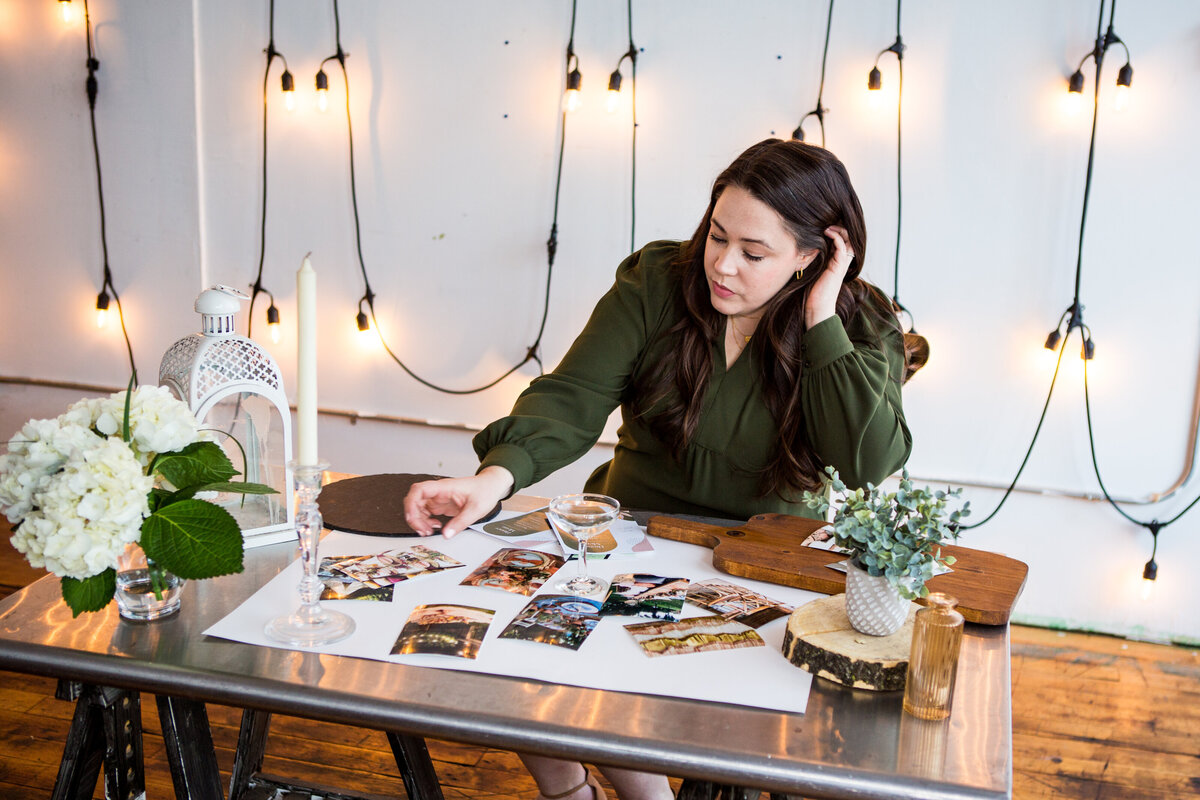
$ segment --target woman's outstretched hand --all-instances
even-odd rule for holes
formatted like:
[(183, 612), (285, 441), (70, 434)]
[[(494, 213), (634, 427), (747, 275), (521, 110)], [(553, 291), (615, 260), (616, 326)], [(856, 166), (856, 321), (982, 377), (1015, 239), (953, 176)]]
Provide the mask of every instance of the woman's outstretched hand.
[[(441, 529), (444, 536), (450, 538), (491, 511), (512, 489), (513, 477), (509, 471), (500, 466), (489, 466), (473, 476), (420, 482), (412, 485), (404, 501), (405, 515), (409, 526), (421, 536), (429, 536)], [(448, 516), (453, 518), (443, 526), (434, 516)]]
[(805, 308), (805, 326), (810, 329), (818, 323), (834, 315), (836, 311), (836, 301), (854, 255), (849, 243), (847, 230), (840, 226), (831, 226), (824, 231), (833, 244), (822, 273), (811, 286)]

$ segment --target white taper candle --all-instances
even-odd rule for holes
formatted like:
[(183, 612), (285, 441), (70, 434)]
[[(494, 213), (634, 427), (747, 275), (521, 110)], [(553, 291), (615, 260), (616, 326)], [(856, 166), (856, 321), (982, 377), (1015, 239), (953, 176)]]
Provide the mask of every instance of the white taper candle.
[(297, 345), (297, 438), (298, 462), (302, 465), (314, 465), (318, 463), (317, 444), (317, 337), (316, 275), (307, 253), (297, 274), (297, 324), (298, 328)]

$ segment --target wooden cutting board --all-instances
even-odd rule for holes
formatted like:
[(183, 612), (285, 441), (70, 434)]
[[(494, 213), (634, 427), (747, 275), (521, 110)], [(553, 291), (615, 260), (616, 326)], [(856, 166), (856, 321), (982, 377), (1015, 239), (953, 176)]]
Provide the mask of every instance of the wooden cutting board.
[[(653, 536), (703, 546), (714, 550), (713, 563), (716, 568), (731, 575), (829, 594), (843, 593), (845, 589), (845, 574), (825, 566), (844, 560), (845, 555), (800, 545), (807, 536), (825, 525), (819, 521), (782, 514), (761, 514), (736, 527), (729, 527), (667, 516), (655, 516), (648, 521), (647, 532)], [(942, 550), (958, 559), (949, 573), (935, 577), (926, 584), (932, 592), (943, 592), (957, 598), (959, 610), (968, 621), (990, 625), (1006, 625), (1023, 586), (1029, 568), (1023, 562), (995, 553), (947, 545)]]

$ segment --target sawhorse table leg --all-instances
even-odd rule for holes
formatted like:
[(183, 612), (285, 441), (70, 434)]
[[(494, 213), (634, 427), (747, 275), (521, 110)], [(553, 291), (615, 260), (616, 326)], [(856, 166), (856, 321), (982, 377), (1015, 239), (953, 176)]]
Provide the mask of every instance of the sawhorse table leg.
[(76, 706), (51, 800), (91, 800), (100, 771), (104, 770), (105, 796), (111, 800), (141, 800), (145, 794), (139, 693), (133, 691), (60, 681), (56, 695), (59, 699), (76, 701)]

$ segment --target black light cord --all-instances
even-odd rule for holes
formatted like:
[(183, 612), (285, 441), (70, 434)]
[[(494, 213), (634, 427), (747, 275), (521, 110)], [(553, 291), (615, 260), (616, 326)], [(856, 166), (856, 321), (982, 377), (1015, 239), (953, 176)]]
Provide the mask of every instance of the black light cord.
[(967, 525), (959, 525), (956, 530), (963, 531), (980, 527), (992, 519), (1002, 508), (1014, 490), (1030, 458), (1046, 417), (1066, 349), (1064, 346), (1059, 352), (1049, 389), (1036, 427), (1033, 436), (1022, 461), (1015, 475), (998, 504), (983, 520)]
[(803, 126), (804, 122), (811, 116), (816, 116), (821, 132), (821, 146), (826, 147), (826, 139), (824, 121), (824, 115), (828, 109), (823, 106), (822, 101), (830, 39), (834, 0), (830, 0), (827, 15), (827, 21), (821, 67), (818, 95), (815, 108), (804, 115), (792, 134), (792, 138), (801, 142), (805, 141)]
[(903, 84), (903, 58), (906, 47), (902, 41), (901, 30), (901, 0), (896, 1), (896, 38), (892, 45), (882, 51), (877, 55), (872, 77), (877, 78), (879, 58), (890, 52), (896, 55), (898, 70), (898, 84), (896, 134), (896, 179), (897, 202), (893, 286), (892, 301), (897, 311), (902, 312), (908, 317), (908, 332), (916, 334), (915, 325), (912, 314), (899, 299), (899, 285), (902, 220), (902, 110)]
[(266, 55), (266, 63), (264, 71), (262, 93), (263, 114), (262, 121), (262, 165), (259, 257), (255, 281), (251, 287), (251, 295), (247, 318), (247, 338), (251, 337), (255, 301), (260, 293), (267, 293), (271, 298), (271, 305), (268, 311), (270, 320), (270, 309), (274, 308), (273, 295), (263, 287), (262, 278), (265, 256), (267, 216), (268, 176), (268, 81), (273, 60), (278, 57), (283, 63), (285, 73), (289, 74), (286, 59), (275, 47), (274, 36), (275, 5), (274, 0), (269, 1), (269, 38), (267, 48), (263, 51)]
[(631, 172), (630, 195), (631, 219), (630, 242), (629, 251), (633, 252), (636, 247), (636, 175), (637, 153), (637, 99), (636, 95), (637, 81), (637, 50), (632, 39), (632, 0), (627, 0), (628, 44), (628, 49), (618, 62), (617, 69), (619, 74), (620, 63), (626, 58), (630, 59), (631, 69), (631, 91), (632, 111), (631, 134)]
[[(344, 81), (348, 141), (350, 185), (357, 257), (364, 285), (364, 294), (359, 303), (359, 319), (361, 328), (362, 304), (366, 303), (377, 336), (386, 353), (403, 371), (420, 384), (439, 392), (454, 395), (470, 395), (490, 389), (531, 361), (538, 363), (539, 373), (545, 372), (540, 353), (541, 342), (548, 319), (552, 269), (557, 247), (557, 222), (566, 131), (566, 111), (563, 116), (554, 204), (554, 215), (549, 239), (546, 244), (548, 261), (542, 315), (537, 335), (521, 360), (498, 377), (480, 386), (468, 389), (452, 389), (433, 383), (414, 372), (391, 348), (381, 332), (374, 307), (375, 295), (371, 288), (362, 249), (360, 217), (357, 200), (354, 150), (349, 81), (345, 61), (347, 56), (340, 41), (340, 19), (338, 0), (333, 0), (336, 53), (322, 61), (322, 65), (336, 59), (341, 68)], [(577, 0), (573, 0), (571, 30), (567, 51), (567, 70), (571, 70), (571, 60), (576, 58), (573, 49), (573, 40)]]
[[(1057, 365), (1061, 365), (1071, 331), (1080, 330), (1084, 368), (1084, 384), (1085, 406), (1089, 445), (1094, 473), (1105, 500), (1125, 519), (1150, 531), (1154, 542), (1151, 558), (1146, 567), (1143, 577), (1152, 580), (1156, 577), (1157, 566), (1154, 560), (1159, 532), (1182, 517), (1200, 502), (1200, 495), (1165, 523), (1156, 519), (1148, 521), (1138, 520), (1122, 509), (1108, 491), (1101, 474), (1095, 449), (1094, 427), (1091, 415), (1088, 375), (1088, 363), (1094, 351), (1090, 328), (1083, 321), (1083, 306), (1081, 302), (1082, 254), (1093, 172), (1098, 121), (1100, 75), (1105, 51), (1114, 44), (1122, 44), (1128, 59), (1128, 49), (1114, 32), (1115, 0), (1110, 8), (1107, 32), (1103, 32), (1105, 0), (1100, 0), (1100, 8), (1095, 46), (1080, 63), (1080, 68), (1091, 57), (1096, 64), (1093, 112), (1078, 244), (1075, 281), (1075, 293), (1071, 306), (1062, 314), (1058, 323), (1047, 339), (1047, 348), (1061, 347)], [(1032, 440), (1017, 475), (996, 508), (983, 521), (959, 528), (964, 530), (980, 526), (995, 516), (1008, 498), (1027, 462), (1040, 431), (1059, 371), (1056, 366), (1049, 393)]]
[(1088, 428), (1089, 445), (1094, 472), (1106, 501), (1123, 517), (1130, 522), (1150, 530), (1154, 537), (1154, 546), (1156, 551), (1158, 532), (1176, 521), (1200, 502), (1200, 494), (1173, 517), (1165, 521), (1154, 520), (1144, 521), (1134, 518), (1118, 505), (1109, 493), (1102, 479), (1096, 454), (1088, 386), (1087, 360), (1084, 359), (1084, 376), (1085, 406)]
[(95, 74), (98, 70), (100, 65), (94, 53), (88, 1), (84, 0), (88, 76), (86, 82), (86, 91), (88, 100), (91, 136), (92, 141), (98, 198), (100, 233), (103, 262), (103, 270), (101, 291), (97, 298), (97, 309), (107, 310), (109, 292), (116, 303), (119, 320), (126, 348), (134, 385), (137, 385), (137, 371), (130, 339), (125, 322), (122, 303), (114, 283), (109, 261), (106, 230), (106, 214), (102, 182), (101, 163), (95, 111), (98, 92), (98, 82)]

